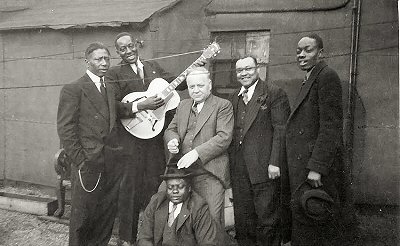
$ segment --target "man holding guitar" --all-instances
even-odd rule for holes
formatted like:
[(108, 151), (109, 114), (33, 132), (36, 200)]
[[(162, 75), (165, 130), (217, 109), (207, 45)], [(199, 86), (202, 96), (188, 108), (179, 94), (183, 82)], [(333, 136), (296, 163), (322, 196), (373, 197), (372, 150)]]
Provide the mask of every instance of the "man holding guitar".
[[(119, 216), (120, 220), (119, 235), (122, 245), (129, 245), (136, 241), (139, 213), (140, 209), (145, 207), (149, 201), (151, 196), (156, 192), (160, 182), (159, 177), (163, 172), (165, 164), (165, 157), (163, 143), (162, 134), (150, 139), (141, 139), (132, 135), (119, 123), (118, 135), (120, 143), (123, 148), (123, 155), (121, 158), (125, 168), (119, 197)], [(139, 57), (137, 43), (130, 33), (122, 33), (117, 35), (115, 42), (116, 51), (122, 60), (117, 66), (110, 68), (106, 76), (110, 80), (114, 81), (114, 85), (116, 93), (116, 99), (120, 102), (127, 94), (134, 92), (143, 92), (147, 90), (151, 81), (155, 78), (160, 78), (170, 79), (169, 75), (155, 62), (141, 62)], [(164, 100), (157, 96), (152, 96), (140, 101), (133, 102), (133, 109), (137, 111), (144, 110), (154, 110), (164, 105)]]

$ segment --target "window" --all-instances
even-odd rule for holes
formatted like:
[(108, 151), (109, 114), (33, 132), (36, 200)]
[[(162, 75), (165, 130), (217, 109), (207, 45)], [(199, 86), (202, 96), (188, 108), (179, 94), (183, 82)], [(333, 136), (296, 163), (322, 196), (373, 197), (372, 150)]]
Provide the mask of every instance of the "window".
[(260, 76), (262, 79), (266, 79), (269, 54), (269, 49), (270, 31), (252, 31), (250, 32), (215, 32), (211, 33), (211, 39), (217, 41), (221, 47), (221, 51), (216, 58), (213, 59), (210, 64), (210, 70), (212, 71), (213, 93), (222, 97), (228, 97), (234, 90), (240, 86), (236, 79), (235, 64), (238, 59), (246, 54), (252, 55), (257, 58), (259, 65), (261, 65)]

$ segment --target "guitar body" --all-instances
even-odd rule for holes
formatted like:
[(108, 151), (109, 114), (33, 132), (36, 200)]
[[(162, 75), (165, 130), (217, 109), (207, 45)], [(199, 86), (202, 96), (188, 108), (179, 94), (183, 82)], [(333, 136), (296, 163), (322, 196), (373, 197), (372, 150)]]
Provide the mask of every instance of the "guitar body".
[[(128, 119), (121, 119), (122, 124), (128, 132), (137, 137), (141, 139), (148, 139), (152, 138), (156, 136), (161, 132), (164, 127), (165, 119), (165, 113), (168, 111), (177, 107), (180, 101), (179, 95), (174, 89), (164, 100), (165, 104), (159, 108), (155, 110), (146, 110), (140, 111), (136, 113), (136, 117)], [(157, 78), (152, 80), (146, 92), (134, 92), (127, 95), (123, 98), (122, 102), (140, 102), (151, 96), (158, 95), (166, 88), (169, 86), (169, 83), (165, 80), (161, 78)]]
[(149, 139), (158, 135), (164, 127), (165, 119), (165, 113), (169, 110), (176, 108), (180, 102), (180, 98), (178, 94), (175, 90), (177, 86), (185, 80), (189, 70), (195, 67), (199, 63), (204, 63), (206, 59), (213, 57), (220, 52), (220, 47), (215, 41), (203, 51), (202, 55), (183, 72), (170, 83), (161, 78), (157, 78), (152, 80), (147, 91), (145, 92), (134, 92), (127, 95), (123, 98), (122, 102), (140, 102), (151, 96), (157, 95), (165, 101), (165, 104), (156, 110), (143, 110), (136, 113), (134, 118), (128, 119), (121, 119), (122, 124), (128, 132), (137, 137), (143, 139)]

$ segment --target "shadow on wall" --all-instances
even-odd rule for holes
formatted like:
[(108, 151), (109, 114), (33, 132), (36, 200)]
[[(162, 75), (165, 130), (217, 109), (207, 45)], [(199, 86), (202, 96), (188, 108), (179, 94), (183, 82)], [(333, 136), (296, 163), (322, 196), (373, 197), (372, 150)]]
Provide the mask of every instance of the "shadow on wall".
[[(348, 153), (350, 154), (344, 155), (345, 165), (343, 168), (342, 176), (337, 178), (340, 180), (346, 180), (341, 188), (341, 194), (346, 194), (342, 201), (346, 203), (354, 203), (354, 195), (362, 192), (361, 184), (356, 183), (357, 177), (363, 169), (362, 165), (365, 152), (366, 127), (366, 111), (363, 102), (356, 89), (355, 93), (354, 104), (354, 115), (353, 132), (351, 137), (353, 141), (353, 153), (349, 150), (344, 150), (344, 154)], [(294, 102), (301, 87), (302, 79), (293, 79), (291, 80), (279, 80), (273, 81), (273, 83), (283, 89), (287, 94), (291, 107), (293, 107)], [(348, 90), (349, 88), (348, 81), (342, 81), (342, 90), (343, 112), (344, 124), (346, 121), (346, 117), (348, 109)]]

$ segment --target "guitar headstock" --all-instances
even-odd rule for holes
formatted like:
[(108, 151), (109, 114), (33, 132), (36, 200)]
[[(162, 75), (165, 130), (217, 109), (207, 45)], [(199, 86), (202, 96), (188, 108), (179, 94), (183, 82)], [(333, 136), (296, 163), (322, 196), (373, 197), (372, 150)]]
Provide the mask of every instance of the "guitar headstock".
[(203, 57), (206, 59), (208, 59), (214, 57), (219, 53), (221, 48), (220, 47), (218, 43), (214, 42), (213, 42), (203, 51), (202, 56)]

